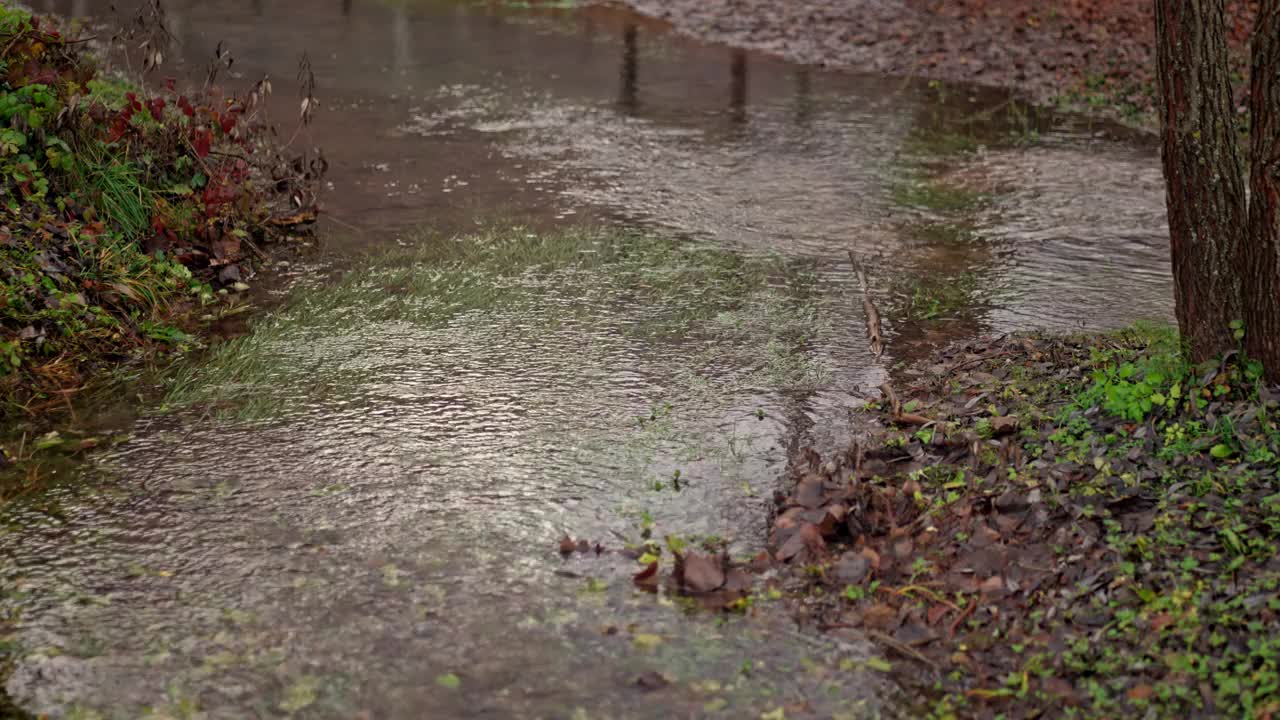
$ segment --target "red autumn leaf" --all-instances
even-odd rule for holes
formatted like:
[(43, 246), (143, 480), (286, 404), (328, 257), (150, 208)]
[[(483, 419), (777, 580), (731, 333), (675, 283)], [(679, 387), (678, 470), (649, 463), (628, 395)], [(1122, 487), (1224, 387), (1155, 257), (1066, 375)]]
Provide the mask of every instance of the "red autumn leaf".
[(189, 118), (194, 117), (194, 109), (186, 96), (179, 96), (177, 103), (178, 106), (185, 115)]
[[(234, 186), (227, 183), (225, 179), (217, 182), (211, 182), (202, 195), (203, 201), (207, 209), (234, 201), (237, 196), (237, 191)], [(589, 543), (582, 539), (578, 544), (577, 551), (586, 553), (589, 549)]]
[(570, 536), (566, 535), (560, 540), (559, 547), (560, 553), (564, 555), (570, 555), (576, 550), (576, 544)]
[(927, 620), (930, 625), (936, 625), (946, 614), (950, 609), (946, 605), (936, 604), (931, 607), (927, 613)]
[(653, 561), (640, 571), (633, 576), (633, 581), (639, 583), (645, 582), (653, 578), (657, 573), (659, 565), (658, 561)]
[(211, 153), (212, 137), (212, 133), (208, 128), (201, 126), (192, 131), (192, 144), (198, 157), (203, 158), (207, 157)]
[(112, 124), (108, 136), (108, 142), (113, 143), (118, 141), (128, 132), (129, 126), (127, 120), (122, 117), (118, 117)]
[(220, 125), (221, 129), (224, 134), (229, 134), (235, 126), (237, 122), (236, 116), (232, 113), (225, 113), (220, 118)]
[(166, 106), (166, 101), (162, 98), (157, 97), (147, 102), (147, 106), (148, 110), (155, 121), (161, 121), (164, 110)]

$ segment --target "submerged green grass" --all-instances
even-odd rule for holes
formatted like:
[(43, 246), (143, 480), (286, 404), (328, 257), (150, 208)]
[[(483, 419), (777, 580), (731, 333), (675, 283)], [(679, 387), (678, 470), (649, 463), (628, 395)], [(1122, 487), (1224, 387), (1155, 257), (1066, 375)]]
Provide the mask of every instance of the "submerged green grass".
[(354, 391), (368, 375), (350, 356), (364, 344), (377, 342), (377, 333), (399, 327), (421, 331), (468, 323), (480, 326), (504, 314), (519, 313), (521, 332), (553, 333), (570, 324), (590, 332), (602, 329), (669, 346), (685, 366), (695, 368), (736, 355), (732, 364), (747, 368), (750, 383), (789, 386), (821, 383), (825, 372), (803, 351), (822, 323), (813, 298), (814, 275), (778, 257), (752, 257), (658, 235), (614, 230), (576, 229), (541, 234), (517, 227), (490, 230), (452, 239), (424, 239), (420, 247), (375, 258), (347, 273), (333, 286), (300, 290), (283, 310), (257, 323), (249, 335), (217, 346), (204, 357), (183, 362), (170, 373), (165, 405), (170, 408), (201, 406), (246, 419), (276, 417), (297, 401)]
[(898, 205), (909, 208), (946, 214), (970, 211), (981, 206), (986, 197), (983, 193), (956, 185), (949, 184), (937, 178), (918, 173), (904, 179), (893, 186), (891, 191), (893, 202)]

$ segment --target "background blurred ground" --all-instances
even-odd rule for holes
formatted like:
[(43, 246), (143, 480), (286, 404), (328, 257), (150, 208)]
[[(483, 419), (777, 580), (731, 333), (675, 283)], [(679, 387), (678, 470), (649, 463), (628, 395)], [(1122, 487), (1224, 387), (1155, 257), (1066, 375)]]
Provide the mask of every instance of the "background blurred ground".
[[(679, 31), (713, 41), (764, 51), (795, 61), (1012, 88), (1038, 102), (1099, 110), (1136, 123), (1150, 123), (1155, 96), (1152, 3), (1109, 0), (1071, 0), (1059, 3), (1034, 3), (1023, 0), (809, 0), (781, 3), (770, 0), (623, 0), (640, 13), (670, 21)], [(1248, 37), (1256, 2), (1229, 2), (1234, 60), (1243, 80)]]

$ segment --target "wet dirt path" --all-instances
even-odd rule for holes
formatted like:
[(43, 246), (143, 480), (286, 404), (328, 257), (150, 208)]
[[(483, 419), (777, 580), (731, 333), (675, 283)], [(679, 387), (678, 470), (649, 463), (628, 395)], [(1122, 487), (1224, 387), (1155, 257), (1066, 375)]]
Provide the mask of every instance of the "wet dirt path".
[(4, 512), (0, 551), (5, 637), (18, 659), (6, 689), (21, 706), (56, 717), (574, 717), (755, 717), (785, 708), (787, 717), (875, 714), (889, 695), (871, 649), (856, 637), (818, 640), (795, 631), (762, 594), (751, 617), (693, 612), (681, 599), (633, 590), (634, 563), (615, 556), (561, 560), (554, 548), (565, 532), (619, 546), (642, 536), (725, 541), (736, 556), (759, 550), (772, 486), (796, 446), (836, 446), (851, 433), (851, 412), (884, 376), (862, 337), (846, 250), (865, 256), (900, 359), (929, 343), (984, 330), (1104, 328), (1170, 312), (1158, 166), (1150, 149), (1077, 122), (1046, 119), (994, 96), (873, 77), (828, 75), (747, 54), (680, 41), (641, 19), (608, 11), (546, 12), (499, 4), (173, 0), (168, 9), (190, 73), (224, 40), (244, 76), (274, 75), (280, 116), (295, 106), (286, 86), (304, 49), (312, 59), (326, 110), (300, 141), (323, 146), (332, 165), (326, 203), (335, 217), (324, 261), (353, 270), (337, 281), (303, 289), (245, 338), (176, 375), (166, 406), (144, 414), (128, 442), (92, 461), (81, 484)]

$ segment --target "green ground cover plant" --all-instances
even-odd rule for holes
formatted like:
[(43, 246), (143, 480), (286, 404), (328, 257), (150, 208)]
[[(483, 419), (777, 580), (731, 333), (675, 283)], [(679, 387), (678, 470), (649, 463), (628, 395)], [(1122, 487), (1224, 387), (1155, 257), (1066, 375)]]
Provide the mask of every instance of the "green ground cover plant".
[(810, 579), (804, 612), (821, 628), (858, 628), (883, 644), (919, 713), (933, 717), (1273, 717), (1280, 712), (1280, 528), (1280, 393), (1262, 380), (1261, 367), (1236, 355), (1199, 366), (1185, 361), (1174, 329), (1145, 327), (1112, 334), (1075, 337), (1017, 336), (960, 343), (893, 379), (900, 391), (867, 408), (883, 427), (826, 464), (814, 459), (797, 472), (796, 484), (774, 524), (772, 545)]
[[(152, 77), (145, 86), (109, 72), (74, 31), (8, 3), (0, 3), (0, 418), (37, 421), (70, 404), (73, 397), (118, 363), (187, 344), (192, 338), (189, 310), (217, 302), (216, 290), (239, 283), (258, 244), (279, 234), (280, 227), (312, 217), (301, 192), (314, 177), (313, 167), (291, 166), (270, 142), (261, 107), (270, 85), (262, 81), (241, 97), (224, 93), (215, 85), (196, 93), (182, 93), (175, 80)], [(153, 66), (163, 26), (157, 5), (139, 16), (138, 25), (152, 27), (147, 64)]]

